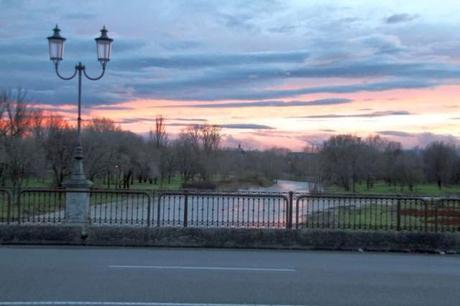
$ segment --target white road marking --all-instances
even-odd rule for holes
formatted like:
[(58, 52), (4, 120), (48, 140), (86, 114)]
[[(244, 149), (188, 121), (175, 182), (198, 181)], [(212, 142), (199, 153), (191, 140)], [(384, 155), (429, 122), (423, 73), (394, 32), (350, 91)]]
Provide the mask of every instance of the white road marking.
[[(170, 303), (148, 302), (96, 302), (74, 301), (24, 301), (22, 302), (18, 301), (4, 302), (0, 301), (0, 305), (22, 305), (26, 306), (31, 305), (40, 305), (44, 306), (61, 305), (72, 305), (95, 306), (103, 306), (107, 305), (120, 306), (212, 306), (210, 305), (217, 306), (271, 306), (275, 304), (226, 304), (204, 303)], [(275, 305), (282, 306), (297, 306), (295, 305), (283, 305), (277, 304)], [(302, 305), (305, 306), (315, 306), (313, 305)]]
[(130, 265), (110, 265), (107, 267), (114, 269), (148, 269), (171, 270), (200, 270), (223, 271), (250, 271), (273, 272), (296, 272), (296, 270), (292, 268), (263, 268), (241, 267), (229, 267), (207, 266), (152, 266)]

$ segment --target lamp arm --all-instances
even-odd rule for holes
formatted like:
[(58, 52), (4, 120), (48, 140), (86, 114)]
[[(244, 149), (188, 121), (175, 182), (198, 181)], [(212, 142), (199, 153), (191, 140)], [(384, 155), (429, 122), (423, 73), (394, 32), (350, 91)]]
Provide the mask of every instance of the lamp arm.
[(104, 76), (106, 68), (105, 64), (103, 64), (102, 67), (102, 71), (100, 75), (96, 77), (92, 77), (90, 76), (86, 73), (86, 69), (83, 70), (83, 72), (85, 76), (87, 79), (95, 81), (100, 79)]
[(70, 80), (74, 78), (76, 76), (77, 72), (78, 69), (76, 67), (74, 73), (70, 77), (66, 77), (60, 74), (59, 71), (58, 66), (60, 65), (57, 63), (55, 63), (55, 70), (58, 77), (64, 80)]

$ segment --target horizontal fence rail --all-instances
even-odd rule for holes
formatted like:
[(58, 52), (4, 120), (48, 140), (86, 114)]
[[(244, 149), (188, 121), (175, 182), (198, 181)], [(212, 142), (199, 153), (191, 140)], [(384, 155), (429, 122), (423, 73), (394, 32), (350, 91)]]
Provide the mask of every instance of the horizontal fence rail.
[(310, 229), (376, 230), (383, 231), (460, 232), (460, 198), (443, 198), (367, 195), (342, 195), (248, 192), (238, 192), (150, 191), (104, 190), (94, 189), (90, 190), (40, 189), (25, 189), (15, 193), (8, 189), (0, 189), (0, 223), (7, 224), (65, 224), (65, 206), (67, 194), (77, 192), (89, 193), (89, 222), (96, 225), (110, 225), (156, 227), (241, 228)]

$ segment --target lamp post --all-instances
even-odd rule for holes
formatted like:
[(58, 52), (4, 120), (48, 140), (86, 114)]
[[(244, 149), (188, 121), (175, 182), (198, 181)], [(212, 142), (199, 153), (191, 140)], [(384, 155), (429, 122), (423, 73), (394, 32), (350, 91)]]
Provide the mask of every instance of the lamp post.
[(110, 59), (112, 39), (107, 36), (107, 30), (104, 26), (101, 30), (100, 37), (96, 38), (97, 52), (98, 60), (102, 67), (102, 71), (98, 77), (90, 77), (87, 73), (84, 65), (80, 62), (75, 66), (75, 70), (72, 75), (67, 77), (62, 75), (59, 71), (59, 65), (63, 58), (65, 38), (60, 35), (60, 30), (57, 25), (53, 30), (53, 35), (48, 37), (50, 59), (54, 64), (56, 73), (59, 78), (63, 80), (71, 80), (77, 76), (78, 76), (78, 106), (77, 129), (77, 142), (74, 153), (72, 170), (70, 179), (64, 183), (65, 186), (71, 188), (89, 188), (92, 184), (92, 182), (86, 179), (83, 168), (83, 154), (81, 142), (81, 102), (82, 80), (82, 76), (84, 76), (88, 79), (94, 81), (101, 79), (105, 75), (106, 66)]
[(83, 168), (83, 153), (81, 141), (81, 103), (82, 77), (84, 76), (88, 79), (94, 81), (101, 79), (105, 72), (106, 66), (110, 59), (112, 39), (107, 36), (107, 30), (104, 26), (101, 30), (100, 37), (96, 38), (97, 52), (98, 60), (102, 67), (102, 71), (99, 76), (93, 77), (89, 76), (86, 71), (85, 67), (80, 61), (75, 67), (73, 74), (67, 77), (60, 74), (59, 69), (59, 64), (63, 59), (64, 43), (66, 39), (60, 35), (60, 30), (57, 25), (53, 30), (53, 35), (47, 38), (49, 43), (49, 51), (50, 59), (54, 64), (56, 73), (59, 78), (63, 80), (71, 80), (78, 76), (78, 106), (77, 129), (77, 143), (74, 152), (72, 169), (70, 179), (64, 182), (64, 186), (69, 189), (66, 194), (65, 219), (67, 223), (84, 224), (88, 224), (90, 219), (89, 210), (90, 205), (89, 196), (89, 189), (92, 185), (92, 182), (86, 179)]

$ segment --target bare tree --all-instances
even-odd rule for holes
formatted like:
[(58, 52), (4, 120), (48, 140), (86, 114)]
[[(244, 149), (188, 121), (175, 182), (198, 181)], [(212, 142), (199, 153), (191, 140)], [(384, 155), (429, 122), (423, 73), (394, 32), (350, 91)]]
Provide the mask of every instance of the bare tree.
[(346, 191), (351, 190), (354, 192), (356, 191), (356, 184), (360, 178), (361, 169), (360, 160), (363, 155), (363, 150), (364, 146), (361, 138), (350, 135), (338, 135), (332, 137), (327, 141), (325, 141), (321, 150), (320, 153), (323, 176), (326, 180), (343, 187)]
[(0, 96), (0, 108), (1, 112), (0, 123), (0, 147), (2, 148), (0, 158), (0, 171), (4, 180), (2, 183), (11, 185), (15, 197), (19, 193), (25, 179), (37, 171), (37, 165), (40, 165), (43, 157), (36, 148), (36, 144), (34, 140), (31, 136), (31, 125), (32, 111), (29, 107), (26, 98), (27, 94), (25, 90), (21, 89), (17, 89), (16, 91), (8, 90), (1, 91)]
[(62, 187), (62, 184), (66, 176), (70, 174), (73, 152), (73, 147), (76, 141), (76, 137), (75, 130), (70, 127), (70, 126), (62, 116), (54, 115), (50, 115), (47, 121), (47, 124), (42, 143), (45, 151), (47, 160), (51, 168), (54, 179), (53, 179), (55, 187)]
[(436, 183), (439, 189), (453, 181), (454, 176), (455, 172), (455, 167), (458, 158), (456, 154), (455, 146), (451, 145), (441, 142), (434, 142), (429, 145), (425, 150), (423, 158), (424, 159), (426, 178), (427, 176), (428, 181)]
[(150, 132), (150, 136), (156, 148), (158, 149), (166, 146), (167, 142), (167, 136), (164, 117), (160, 115), (155, 118), (155, 129), (154, 133)]
[(399, 184), (402, 192), (406, 185), (410, 191), (413, 191), (416, 184), (420, 183), (423, 179), (423, 171), (421, 158), (417, 152), (413, 151), (405, 151), (398, 155), (395, 161), (395, 166), (398, 170), (395, 174), (394, 179), (397, 184)]

